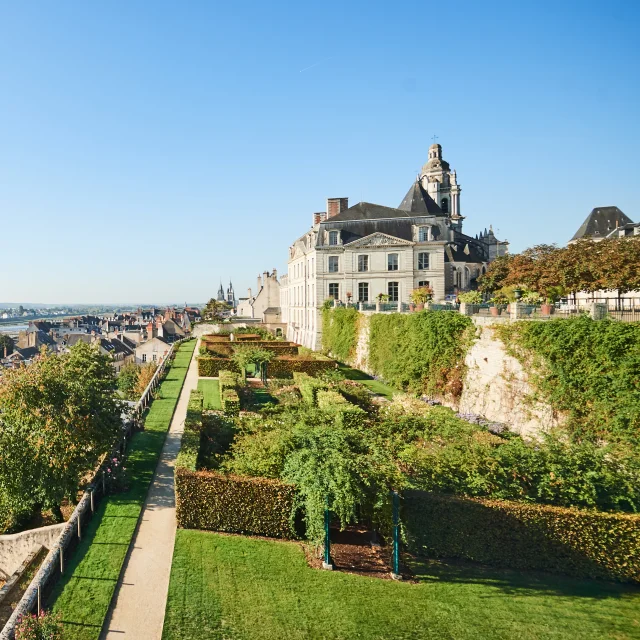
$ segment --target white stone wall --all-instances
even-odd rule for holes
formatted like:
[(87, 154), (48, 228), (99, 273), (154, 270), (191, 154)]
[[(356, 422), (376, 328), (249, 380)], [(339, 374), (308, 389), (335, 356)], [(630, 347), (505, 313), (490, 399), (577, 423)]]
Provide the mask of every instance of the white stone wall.
[(15, 571), (34, 548), (41, 545), (50, 550), (57, 541), (65, 526), (65, 523), (61, 523), (13, 534), (0, 535), (0, 570), (5, 574), (10, 576)]

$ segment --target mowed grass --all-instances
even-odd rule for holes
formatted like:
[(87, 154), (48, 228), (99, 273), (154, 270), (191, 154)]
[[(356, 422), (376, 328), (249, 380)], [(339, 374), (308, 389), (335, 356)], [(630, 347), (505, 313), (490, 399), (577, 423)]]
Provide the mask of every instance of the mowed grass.
[(481, 640), (574, 640), (578, 638), (624, 640), (640, 637), (640, 591), (634, 587), (477, 568), (417, 563), (413, 568), (417, 584), (310, 569), (298, 544), (178, 529), (166, 613), (163, 640), (288, 640), (315, 639), (420, 640), (424, 639)]
[(159, 397), (153, 401), (145, 419), (145, 430), (135, 434), (131, 440), (127, 462), (127, 470), (130, 481), (130, 488), (127, 492), (110, 496), (102, 500), (95, 515), (83, 533), (83, 537), (50, 598), (53, 611), (61, 614), (64, 625), (64, 640), (94, 640), (98, 638), (110, 605), (114, 590), (138, 520), (183, 384), (195, 345), (195, 340), (181, 344), (165, 380), (161, 383)]
[(399, 392), (392, 387), (374, 379), (366, 373), (343, 364), (339, 364), (339, 369), (347, 379), (356, 381), (366, 386), (369, 390), (390, 400)]
[(215, 410), (220, 410), (222, 409), (219, 390), (219, 381), (216, 379), (198, 379), (198, 390), (202, 392), (204, 397), (204, 409)]

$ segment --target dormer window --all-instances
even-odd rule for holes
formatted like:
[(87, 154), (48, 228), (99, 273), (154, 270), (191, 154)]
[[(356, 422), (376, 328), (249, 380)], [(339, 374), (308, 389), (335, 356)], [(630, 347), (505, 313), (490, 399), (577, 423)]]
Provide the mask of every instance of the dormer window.
[(430, 230), (429, 226), (421, 226), (418, 230), (418, 241), (420, 242), (424, 242), (429, 241)]
[(329, 239), (329, 244), (330, 246), (334, 246), (338, 245), (339, 236), (339, 232), (337, 231), (329, 231), (328, 237)]
[(442, 198), (441, 203), (441, 208), (442, 212), (447, 213), (449, 212), (449, 202), (447, 198)]

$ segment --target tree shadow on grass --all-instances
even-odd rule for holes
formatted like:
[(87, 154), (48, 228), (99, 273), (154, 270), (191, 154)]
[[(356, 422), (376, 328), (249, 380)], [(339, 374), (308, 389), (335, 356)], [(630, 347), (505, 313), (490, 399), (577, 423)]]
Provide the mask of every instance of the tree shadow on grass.
[(587, 580), (533, 571), (520, 571), (495, 568), (455, 559), (437, 560), (406, 554), (403, 558), (404, 564), (411, 570), (414, 580), (421, 584), (440, 583), (474, 584), (494, 587), (503, 594), (519, 596), (545, 596), (552, 595), (585, 598), (600, 600), (611, 598), (619, 599), (626, 598), (637, 598), (640, 606), (640, 586), (597, 580)]

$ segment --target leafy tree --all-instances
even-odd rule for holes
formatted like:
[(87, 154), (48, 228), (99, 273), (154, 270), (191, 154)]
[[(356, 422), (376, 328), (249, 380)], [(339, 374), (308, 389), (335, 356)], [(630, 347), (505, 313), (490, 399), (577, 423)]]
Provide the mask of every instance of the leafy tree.
[(153, 362), (149, 362), (139, 367), (138, 376), (133, 390), (134, 392), (134, 396), (138, 398), (142, 395), (154, 376), (158, 366)]
[(27, 368), (7, 371), (0, 382), (0, 488), (9, 501), (14, 514), (28, 513), (37, 508), (51, 508), (56, 518), (61, 519), (60, 504), (64, 497), (75, 500), (80, 478), (95, 466), (100, 456), (112, 446), (121, 429), (121, 406), (116, 397), (116, 380), (109, 356), (101, 354), (96, 347), (79, 342), (68, 354), (59, 355), (47, 354), (44, 348), (40, 358)]
[(5, 334), (0, 334), (0, 357), (4, 357), (5, 353), (4, 352), (6, 347), (6, 355), (10, 355), (13, 351), (15, 346), (14, 341), (9, 335)]
[(133, 399), (136, 395), (135, 390), (139, 376), (140, 370), (140, 366), (134, 363), (130, 363), (122, 367), (118, 375), (117, 382), (118, 389), (120, 390), (127, 399)]
[(225, 319), (224, 312), (229, 311), (231, 307), (227, 303), (218, 301), (212, 297), (205, 307), (203, 314), (203, 319), (215, 322), (220, 322)]
[(248, 344), (234, 347), (234, 352), (230, 359), (241, 369), (244, 378), (246, 374), (246, 365), (253, 364), (259, 368), (262, 364), (270, 362), (274, 356), (274, 352)]
[(485, 274), (478, 278), (478, 285), (479, 290), (485, 293), (491, 293), (505, 286), (505, 279), (509, 276), (511, 263), (513, 256), (509, 255), (505, 255), (497, 258), (490, 264)]

